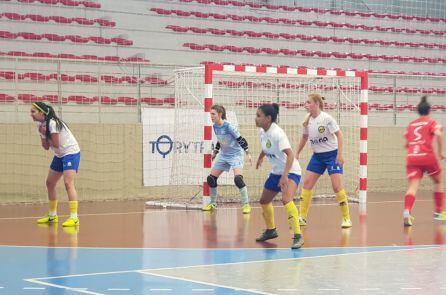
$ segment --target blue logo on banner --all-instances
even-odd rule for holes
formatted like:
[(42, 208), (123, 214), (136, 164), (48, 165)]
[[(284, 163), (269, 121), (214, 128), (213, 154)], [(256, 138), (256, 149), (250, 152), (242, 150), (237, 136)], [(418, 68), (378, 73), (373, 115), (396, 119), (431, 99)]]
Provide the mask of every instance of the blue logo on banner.
[(149, 141), (152, 146), (152, 153), (155, 153), (155, 149), (164, 158), (172, 151), (173, 147), (173, 143), (172, 139), (168, 136), (166, 135), (162, 135), (155, 141)]

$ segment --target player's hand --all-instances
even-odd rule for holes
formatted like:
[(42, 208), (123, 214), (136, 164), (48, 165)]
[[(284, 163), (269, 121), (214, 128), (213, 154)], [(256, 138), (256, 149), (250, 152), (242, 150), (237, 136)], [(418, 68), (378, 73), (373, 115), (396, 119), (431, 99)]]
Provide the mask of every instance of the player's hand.
[(440, 153), (440, 159), (444, 161), (446, 160), (446, 154), (442, 153)]
[(259, 169), (261, 167), (263, 160), (263, 158), (258, 158), (256, 165), (256, 169)]
[(284, 174), (285, 175), (282, 175), (280, 179), (279, 184), (280, 187), (282, 192), (285, 192), (287, 190), (288, 186), (288, 176)]
[(337, 164), (338, 164), (342, 166), (344, 163), (344, 159), (342, 155), (340, 154), (338, 154), (336, 160)]
[(248, 160), (250, 164), (251, 168), (253, 166), (253, 162), (252, 159), (251, 154), (248, 153), (247, 156), (248, 156)]
[(46, 136), (46, 125), (44, 121), (43, 124), (42, 122), (38, 128), (38, 130), (42, 138), (45, 138)]

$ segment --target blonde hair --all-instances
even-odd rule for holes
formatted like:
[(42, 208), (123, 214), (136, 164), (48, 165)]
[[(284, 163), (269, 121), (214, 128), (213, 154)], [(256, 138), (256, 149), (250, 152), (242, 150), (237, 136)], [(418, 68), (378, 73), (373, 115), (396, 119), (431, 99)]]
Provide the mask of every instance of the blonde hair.
[[(319, 104), (319, 107), (322, 112), (324, 108), (324, 103), (325, 97), (324, 97), (317, 93), (312, 93), (307, 96), (314, 102)], [(309, 113), (306, 117), (303, 123), (303, 126), (306, 127), (308, 126), (311, 114)]]

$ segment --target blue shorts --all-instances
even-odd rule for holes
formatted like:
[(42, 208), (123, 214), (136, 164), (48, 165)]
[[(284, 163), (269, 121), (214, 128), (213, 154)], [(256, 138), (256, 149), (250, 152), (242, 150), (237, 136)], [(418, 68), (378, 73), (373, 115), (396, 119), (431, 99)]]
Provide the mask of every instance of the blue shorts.
[(314, 153), (309, 162), (306, 170), (322, 175), (325, 171), (327, 169), (329, 175), (336, 174), (336, 173), (343, 174), (343, 167), (336, 162), (337, 154), (337, 150), (327, 152), (319, 153)]
[[(282, 175), (271, 174), (273, 173), (271, 173), (266, 181), (264, 185), (264, 188), (274, 192), (280, 192), (281, 190), (279, 184), (281, 176)], [(289, 173), (288, 176), (288, 178), (292, 180), (298, 185), (299, 185), (301, 177), (301, 175), (298, 175), (293, 173)]]
[(213, 164), (213, 165), (212, 169), (225, 171), (227, 172), (231, 170), (232, 169), (239, 168), (243, 168), (244, 164), (244, 154), (227, 156), (222, 154), (219, 154), (215, 160)]
[(79, 153), (67, 155), (61, 158), (54, 156), (54, 157), (50, 166), (51, 169), (57, 172), (61, 172), (61, 173), (67, 170), (75, 170), (77, 173), (80, 162), (80, 151)]

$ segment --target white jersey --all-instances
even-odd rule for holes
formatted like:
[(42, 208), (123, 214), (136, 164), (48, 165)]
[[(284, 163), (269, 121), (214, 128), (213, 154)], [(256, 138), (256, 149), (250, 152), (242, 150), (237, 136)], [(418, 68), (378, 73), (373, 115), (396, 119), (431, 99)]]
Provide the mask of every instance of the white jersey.
[(303, 128), (303, 134), (309, 135), (309, 140), (311, 144), (311, 147), (315, 153), (320, 153), (332, 151), (338, 149), (338, 142), (337, 137), (335, 133), (340, 130), (339, 126), (333, 117), (325, 112), (321, 112), (316, 118), (310, 117), (309, 121), (308, 126)]
[[(283, 151), (287, 149), (292, 149), (287, 136), (284, 131), (276, 124), (272, 122), (270, 128), (265, 132), (262, 128), (260, 132), (260, 137), (262, 149), (269, 161), (272, 167), (271, 173), (277, 175), (282, 175), (285, 169), (287, 159), (287, 155)], [(295, 158), (289, 173), (293, 173), (301, 176), (301, 168), (298, 161)]]
[[(52, 144), (50, 140), (50, 147), (57, 157), (61, 158), (67, 155), (80, 153), (80, 149), (78, 143), (75, 138), (71, 132), (65, 124), (64, 125), (61, 130), (57, 130), (56, 126), (56, 122), (53, 118), (49, 122), (49, 126), (50, 134), (59, 133), (59, 148), (56, 149)], [(45, 121), (40, 124), (47, 125)]]

